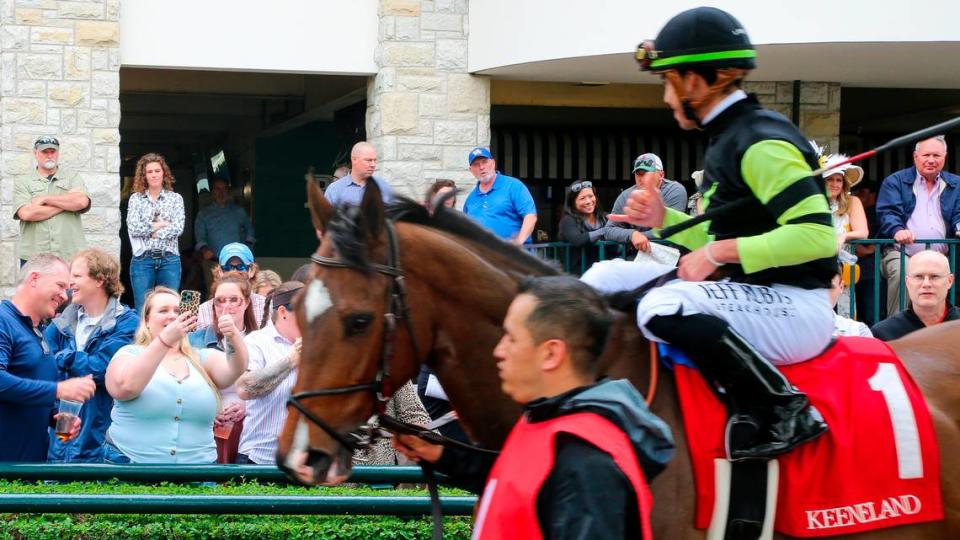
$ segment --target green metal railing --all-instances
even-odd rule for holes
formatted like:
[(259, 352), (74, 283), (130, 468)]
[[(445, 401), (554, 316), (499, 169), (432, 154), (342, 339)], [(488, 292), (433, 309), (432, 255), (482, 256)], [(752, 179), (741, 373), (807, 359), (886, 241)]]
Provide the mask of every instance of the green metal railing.
[[(215, 496), (193, 495), (70, 495), (48, 494), (0, 494), (0, 513), (77, 513), (100, 514), (267, 514), (300, 515), (310, 514), (327, 515), (342, 514), (424, 516), (431, 513), (430, 497), (327, 496)], [(476, 497), (447, 496), (439, 498), (444, 515), (472, 515)]]
[[(161, 495), (52, 494), (0, 494), (0, 513), (80, 513), (103, 514), (139, 513), (156, 514), (319, 514), (327, 515), (342, 514), (424, 516), (431, 513), (430, 497), (422, 496), (279, 496)], [(135, 465), (38, 463), (32, 464), (0, 463), (0, 478), (8, 480), (102, 481), (115, 479), (126, 482), (160, 483), (251, 481), (289, 483), (288, 479), (277, 467), (250, 465)], [(380, 483), (423, 482), (420, 467), (382, 466), (361, 466), (354, 469), (348, 481), (362, 483)], [(471, 515), (476, 501), (473, 496), (442, 496), (439, 501), (445, 515)]]
[[(71, 463), (0, 463), (0, 478), (10, 480), (102, 481), (114, 479), (130, 482), (205, 482), (252, 481), (276, 483), (292, 483), (286, 475), (276, 467), (267, 465), (160, 465), (136, 464), (123, 465)], [(348, 481), (358, 483), (415, 483), (424, 481), (420, 467), (410, 466), (357, 466), (353, 470)]]
[[(615, 258), (619, 256), (625, 244), (607, 241), (603, 241), (583, 246), (577, 246), (564, 242), (555, 242), (531, 244), (524, 247), (541, 259), (554, 261), (560, 264), (564, 271), (569, 274), (582, 275), (589, 267), (592, 262), (591, 251), (596, 247), (599, 261)], [(579, 251), (579, 258), (574, 256)]]

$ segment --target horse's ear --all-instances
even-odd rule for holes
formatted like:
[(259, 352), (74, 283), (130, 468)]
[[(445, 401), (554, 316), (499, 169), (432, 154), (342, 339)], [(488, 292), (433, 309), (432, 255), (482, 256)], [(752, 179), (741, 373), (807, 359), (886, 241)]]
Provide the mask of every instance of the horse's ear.
[(376, 181), (372, 177), (367, 179), (365, 191), (360, 206), (361, 224), (369, 242), (378, 238), (384, 226), (385, 214), (384, 205), (382, 199), (382, 193)]
[(326, 227), (333, 215), (334, 210), (332, 205), (324, 196), (317, 182), (308, 178), (306, 189), (311, 214), (311, 218), (314, 228), (322, 232)]

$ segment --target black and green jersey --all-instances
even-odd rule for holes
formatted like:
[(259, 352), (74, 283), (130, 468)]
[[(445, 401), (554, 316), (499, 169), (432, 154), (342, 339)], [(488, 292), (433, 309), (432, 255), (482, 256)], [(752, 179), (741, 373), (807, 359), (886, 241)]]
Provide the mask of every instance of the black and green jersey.
[[(746, 207), (675, 235), (669, 240), (694, 250), (712, 240), (736, 238), (741, 263), (725, 267), (732, 280), (765, 285), (776, 283), (810, 289), (828, 287), (836, 269), (837, 242), (822, 177), (815, 178), (810, 175), (818, 165), (813, 149), (798, 129), (783, 116), (763, 109), (752, 96), (733, 104), (705, 126), (710, 142), (705, 158), (704, 183), (704, 206), (718, 207), (742, 199), (751, 200)], [(668, 210), (664, 227), (689, 219), (685, 214)]]

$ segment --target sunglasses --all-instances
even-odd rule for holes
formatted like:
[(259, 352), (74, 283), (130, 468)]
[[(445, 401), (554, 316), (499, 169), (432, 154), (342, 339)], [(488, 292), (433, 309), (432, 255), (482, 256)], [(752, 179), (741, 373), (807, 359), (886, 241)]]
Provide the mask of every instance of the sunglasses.
[(35, 141), (35, 147), (42, 145), (52, 144), (58, 146), (59, 146), (59, 141), (55, 137), (49, 136), (42, 136)]
[(239, 271), (244, 272), (248, 270), (249, 266), (243, 263), (237, 264), (231, 264), (221, 265), (222, 270), (227, 271)]
[(217, 305), (239, 305), (243, 302), (243, 298), (238, 296), (229, 296), (225, 297), (215, 297), (215, 301)]
[(593, 186), (592, 181), (581, 181), (576, 183), (575, 183), (570, 186), (570, 191), (574, 193), (578, 193), (582, 190), (586, 188), (592, 188)]

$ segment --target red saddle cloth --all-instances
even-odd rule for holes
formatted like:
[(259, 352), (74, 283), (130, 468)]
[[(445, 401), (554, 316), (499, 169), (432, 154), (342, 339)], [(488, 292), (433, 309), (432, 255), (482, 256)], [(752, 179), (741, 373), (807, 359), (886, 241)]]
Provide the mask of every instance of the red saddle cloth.
[[(775, 530), (785, 534), (803, 538), (853, 533), (944, 518), (940, 482), (940, 456), (933, 424), (925, 402), (915, 382), (886, 343), (871, 338), (841, 337), (825, 354), (806, 362), (780, 368), (794, 385), (807, 394), (829, 424), (829, 432), (779, 458), (780, 478)], [(674, 367), (695, 478), (697, 497), (695, 527), (707, 529), (713, 510), (715, 492), (714, 459), (725, 458), (724, 435), (727, 412), (697, 370), (677, 363)]]

